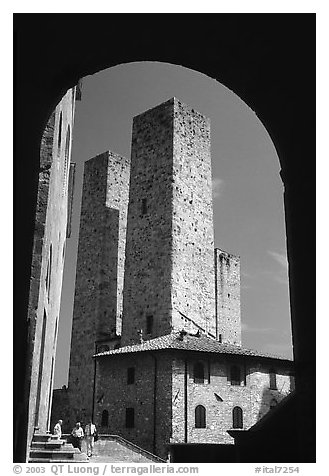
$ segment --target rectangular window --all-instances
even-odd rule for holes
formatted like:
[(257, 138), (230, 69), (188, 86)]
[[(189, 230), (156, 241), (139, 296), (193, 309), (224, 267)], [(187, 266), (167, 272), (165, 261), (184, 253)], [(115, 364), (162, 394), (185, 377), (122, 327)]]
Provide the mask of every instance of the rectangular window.
[(126, 428), (134, 428), (134, 408), (126, 408), (126, 420), (125, 424)]
[(241, 385), (241, 374), (240, 369), (237, 365), (233, 365), (230, 369), (230, 375), (231, 385)]
[(270, 369), (269, 371), (270, 389), (275, 390), (277, 390), (277, 384), (276, 371), (274, 369)]
[(142, 213), (144, 216), (147, 212), (147, 199), (145, 198), (143, 199), (142, 200)]
[(150, 335), (151, 333), (152, 335), (153, 327), (153, 316), (151, 315), (147, 315), (146, 318), (146, 333)]
[(127, 383), (128, 385), (136, 383), (135, 382), (135, 368), (132, 367), (127, 369)]

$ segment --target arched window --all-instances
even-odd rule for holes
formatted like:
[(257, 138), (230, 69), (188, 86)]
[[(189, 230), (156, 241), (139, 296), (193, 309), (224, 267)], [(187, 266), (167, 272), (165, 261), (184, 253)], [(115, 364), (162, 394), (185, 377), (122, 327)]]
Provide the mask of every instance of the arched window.
[(200, 405), (198, 405), (195, 409), (195, 428), (206, 428), (206, 410), (204, 406)]
[(230, 377), (231, 385), (241, 385), (241, 380), (240, 369), (237, 365), (233, 365), (230, 369)]
[(237, 406), (233, 408), (233, 428), (243, 428), (243, 412), (241, 408)]
[(276, 372), (274, 369), (270, 369), (269, 372), (269, 385), (270, 389), (276, 390), (277, 389)]
[(102, 414), (101, 425), (103, 427), (108, 427), (109, 423), (109, 412), (107, 410), (103, 410)]
[(204, 367), (203, 363), (199, 362), (198, 362), (194, 364), (194, 370), (193, 375), (194, 373), (194, 383), (203, 384), (204, 382)]

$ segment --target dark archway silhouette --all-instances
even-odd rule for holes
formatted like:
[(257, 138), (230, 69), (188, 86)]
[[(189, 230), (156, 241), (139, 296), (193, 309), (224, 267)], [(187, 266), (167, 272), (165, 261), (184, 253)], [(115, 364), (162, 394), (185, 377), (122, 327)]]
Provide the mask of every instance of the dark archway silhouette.
[[(125, 14), (70, 14), (15, 14), (14, 19), (16, 62), (15, 79), (16, 91), (15, 114), (15, 243), (15, 270), (14, 293), (20, 298), (15, 300), (14, 355), (15, 461), (24, 461), (26, 437), (25, 432), (28, 398), (27, 360), (28, 328), (27, 313), (35, 211), (37, 192), (41, 136), (49, 116), (67, 89), (75, 85), (82, 77), (121, 63), (137, 61), (160, 61), (184, 66), (206, 74), (229, 88), (253, 109), (270, 134), (279, 156), (284, 193), (294, 354), (296, 365), (296, 389), (299, 419), (303, 431), (296, 432), (300, 437), (300, 462), (315, 462), (315, 282), (304, 278), (305, 249), (314, 251), (315, 239), (315, 14), (222, 14), (182, 15), (175, 14), (139, 15), (132, 18)], [(315, 276), (314, 262), (308, 266), (308, 276)]]

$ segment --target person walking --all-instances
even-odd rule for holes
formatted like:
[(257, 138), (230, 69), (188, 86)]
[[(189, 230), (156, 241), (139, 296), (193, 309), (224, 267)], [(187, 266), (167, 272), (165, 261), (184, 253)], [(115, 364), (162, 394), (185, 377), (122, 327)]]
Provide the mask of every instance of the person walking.
[(91, 418), (85, 428), (85, 432), (87, 447), (87, 454), (90, 458), (93, 454), (94, 441), (98, 438), (96, 425), (94, 424), (93, 423)]
[(62, 429), (61, 427), (63, 422), (61, 419), (55, 424), (54, 429), (54, 435), (57, 436), (58, 439), (60, 439), (62, 435)]
[(74, 447), (79, 449), (81, 453), (82, 442), (84, 437), (84, 432), (80, 422), (77, 422), (71, 433), (72, 439), (72, 443)]

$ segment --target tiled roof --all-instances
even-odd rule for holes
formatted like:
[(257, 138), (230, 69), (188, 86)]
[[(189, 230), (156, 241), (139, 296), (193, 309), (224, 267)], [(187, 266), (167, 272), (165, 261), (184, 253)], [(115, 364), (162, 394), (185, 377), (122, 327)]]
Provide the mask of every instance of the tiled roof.
[(287, 361), (291, 361), (291, 359), (272, 354), (269, 354), (249, 349), (235, 345), (221, 343), (204, 335), (199, 336), (195, 335), (187, 334), (182, 337), (178, 331), (170, 334), (145, 341), (139, 344), (135, 344), (122, 347), (112, 350), (101, 352), (95, 355), (95, 357), (142, 352), (165, 350), (169, 349), (187, 351), (191, 351), (212, 353), (238, 355), (278, 359)]

